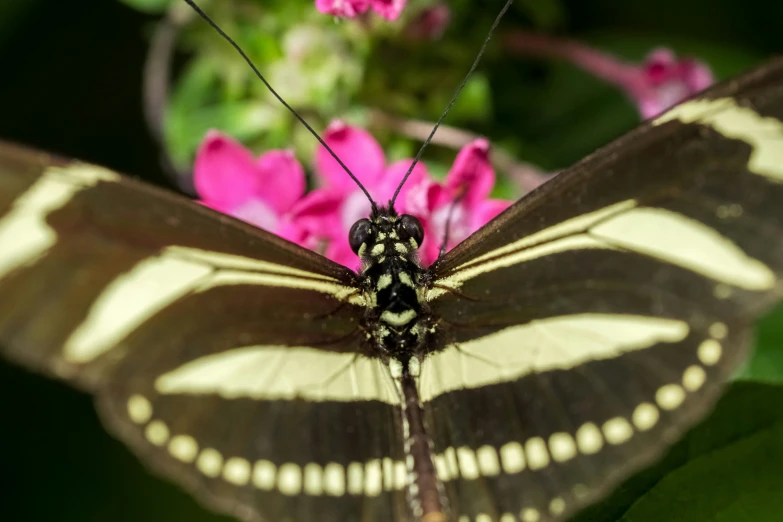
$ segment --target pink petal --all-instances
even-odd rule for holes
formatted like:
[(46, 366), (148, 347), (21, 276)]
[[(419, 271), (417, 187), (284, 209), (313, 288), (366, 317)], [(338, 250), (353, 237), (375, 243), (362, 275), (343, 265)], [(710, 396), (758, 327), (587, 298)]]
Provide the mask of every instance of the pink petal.
[(406, 211), (419, 217), (425, 229), (425, 239), (420, 251), (421, 262), (426, 265), (437, 259), (445, 234), (447, 223), (449, 227), (449, 248), (461, 241), (475, 229), (472, 216), (474, 208), (480, 208), (494, 183), (494, 172), (488, 159), (489, 143), (483, 139), (477, 139), (465, 146), (458, 154), (453, 166), (446, 179), (445, 185), (435, 182), (424, 176), (409, 188), (405, 198)]
[(473, 226), (472, 214), (467, 206), (462, 203), (453, 204), (451, 202), (440, 207), (432, 214), (430, 219), (437, 239), (438, 245), (442, 244), (445, 237), (446, 227), (448, 224), (449, 240), (448, 249), (466, 238), (472, 232)]
[[(452, 202), (448, 202), (432, 212), (428, 218), (421, 221), (425, 226), (425, 239), (420, 251), (422, 263), (426, 265), (430, 264), (436, 260), (439, 254), (441, 246), (445, 237), (446, 225), (449, 224), (449, 235), (446, 251), (450, 250), (510, 206), (514, 201), (502, 200), (484, 200), (479, 202), (471, 208), (461, 203), (452, 206)], [(451, 213), (451, 219), (449, 222), (449, 213)]]
[(663, 48), (654, 50), (649, 54), (640, 68), (645, 87), (638, 91), (630, 91), (631, 96), (636, 100), (639, 110), (643, 117), (649, 118), (657, 115), (712, 84), (714, 79), (710, 70), (704, 63), (691, 59), (677, 59), (674, 53), (668, 49)]
[[(441, 246), (445, 238), (446, 226), (451, 212), (451, 217), (449, 229), (449, 245), (453, 245), (465, 236), (463, 230), (469, 226), (465, 217), (465, 206), (459, 202), (455, 204), (450, 192), (438, 183), (428, 183), (424, 182), (417, 187), (409, 194), (409, 199), (413, 199), (414, 194), (417, 200), (423, 195), (429, 208), (425, 214), (414, 213), (421, 221), (425, 231), (424, 241), (419, 250), (420, 258), (424, 265), (430, 264), (438, 257)], [(427, 193), (420, 195), (416, 194), (421, 189)], [(415, 208), (420, 208), (421, 202), (417, 202)]]
[(489, 142), (484, 139), (477, 139), (462, 148), (458, 154), (452, 167), (445, 180), (445, 186), (451, 198), (461, 198), (461, 203), (470, 208), (486, 198), (491, 191), (495, 181), (494, 171), (489, 160)]
[(368, 217), (371, 211), (371, 205), (364, 194), (361, 190), (356, 190), (343, 199), (340, 209), (340, 225), (337, 238), (347, 238), (350, 229), (354, 223), (360, 219)]
[(648, 54), (641, 66), (642, 71), (648, 84), (654, 86), (658, 86), (666, 82), (670, 81), (675, 74), (677, 63), (675, 55), (670, 49), (664, 48), (659, 48), (652, 51)]
[(471, 234), (483, 226), (505, 210), (515, 202), (515, 201), (494, 199), (489, 199), (482, 202), (474, 208), (471, 217), (471, 227), (468, 235)]
[(308, 234), (320, 238), (328, 238), (341, 237), (347, 234), (342, 234), (341, 207), (345, 197), (341, 192), (329, 189), (316, 189), (306, 195), (295, 204), (290, 213), (292, 222)]
[(436, 207), (437, 202), (447, 199), (445, 188), (439, 183), (429, 178), (425, 178), (418, 183), (411, 185), (404, 200), (406, 211), (420, 218), (423, 216), (428, 216)]
[(425, 234), (424, 241), (418, 252), (420, 261), (422, 266), (426, 267), (433, 263), (438, 258), (441, 244), (443, 239), (442, 234), (437, 234), (433, 228), (426, 225), (424, 226)]
[(406, 213), (416, 216), (422, 223), (424, 230), (424, 241), (419, 250), (420, 260), (424, 266), (428, 266), (437, 258), (443, 237), (442, 231), (436, 225), (433, 220), (433, 211), (437, 202), (445, 199), (445, 188), (439, 183), (426, 176), (417, 183), (411, 185), (406, 194), (401, 197), (402, 202), (401, 206)]
[(393, 21), (397, 19), (407, 3), (407, 0), (372, 0), (372, 9), (378, 14), (389, 21)]
[(444, 2), (421, 10), (409, 24), (405, 27), (405, 33), (409, 38), (417, 40), (437, 40), (442, 36), (447, 26), (450, 19), (451, 13), (449, 8)]
[[(341, 121), (335, 120), (329, 125), (324, 135), (324, 140), (333, 151), (370, 192), (382, 175), (385, 163), (384, 153), (381, 147), (371, 134), (363, 129), (347, 125)], [(316, 171), (325, 181), (327, 186), (346, 192), (351, 192), (357, 188), (355, 183), (344, 170), (326, 150), (323, 146), (319, 146), (316, 153), (315, 164)]]
[(240, 205), (254, 196), (259, 185), (258, 169), (252, 154), (239, 143), (231, 138), (217, 131), (209, 131), (199, 147), (194, 164), (194, 184), (197, 192), (206, 205), (225, 212)]
[(704, 63), (694, 59), (683, 59), (680, 64), (684, 69), (683, 76), (692, 93), (700, 92), (715, 83), (715, 78), (710, 68)]
[(232, 216), (271, 232), (277, 232), (279, 217), (276, 211), (262, 201), (257, 199), (250, 199), (232, 209), (230, 213)]
[(277, 235), (287, 240), (309, 249), (314, 250), (317, 246), (317, 238), (309, 233), (288, 217), (286, 216), (281, 220), (275, 233)]
[(370, 4), (370, 0), (315, 0), (315, 4), (318, 11), (325, 14), (342, 17), (352, 18), (367, 11)]
[(327, 248), (325, 255), (328, 258), (351, 269), (357, 269), (360, 264), (360, 258), (351, 250), (346, 236), (344, 239), (336, 239), (330, 242)]
[(674, 85), (669, 89), (662, 89), (660, 92), (642, 97), (636, 101), (638, 110), (643, 119), (648, 119), (660, 114), (670, 107), (676, 104), (687, 96), (687, 90), (678, 88)]
[(262, 154), (257, 162), (259, 174), (263, 182), (258, 185), (257, 196), (274, 209), (281, 214), (289, 210), (305, 193), (305, 175), (302, 167), (295, 157), (292, 151), (286, 150), (273, 150)]
[[(388, 166), (383, 173), (382, 177), (375, 189), (373, 196), (379, 205), (384, 205), (388, 204), (411, 165), (413, 159), (404, 159), (395, 162)], [(418, 162), (402, 187), (395, 203), (396, 210), (401, 213), (408, 212), (406, 199), (408, 194), (415, 186), (419, 185), (425, 180), (430, 179), (428, 171), (426, 167), (422, 162)]]
[(231, 216), (231, 212), (235, 206), (228, 206), (222, 205), (218, 202), (208, 202), (202, 199), (196, 200), (197, 204), (198, 203), (214, 210)]

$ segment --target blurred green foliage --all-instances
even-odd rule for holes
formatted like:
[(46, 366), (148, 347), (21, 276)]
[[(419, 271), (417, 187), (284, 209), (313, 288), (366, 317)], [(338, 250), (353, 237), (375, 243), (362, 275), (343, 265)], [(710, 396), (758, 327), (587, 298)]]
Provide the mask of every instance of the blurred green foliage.
[[(407, 27), (433, 0), (412, 1), (398, 21), (390, 23), (374, 15), (357, 20), (338, 20), (315, 11), (312, 0), (263, 1), (257, 0), (224, 0), (220, 2), (204, 2), (204, 8), (228, 34), (232, 36), (256, 64), (263, 64), (263, 74), (288, 103), (305, 115), (313, 128), (322, 129), (335, 117), (368, 127), (382, 136), (387, 149), (410, 157), (416, 151), (406, 138), (374, 126), (369, 110), (380, 110), (390, 114), (434, 121), (442, 111), (466, 70), (454, 64), (470, 64), (495, 14), (494, 10), (481, 10), (465, 18), (467, 2), (453, 2), (449, 32), (461, 36), (456, 38), (445, 37), (428, 46), (429, 40), (411, 39)], [(181, 2), (138, 0), (123, 0), (146, 12), (152, 5), (171, 20), (189, 20), (178, 25), (177, 50), (189, 52), (187, 63), (174, 74), (172, 91), (163, 124), (166, 148), (175, 166), (187, 176), (197, 145), (209, 128), (219, 128), (258, 151), (291, 146), (306, 163), (313, 155), (316, 143), (255, 76), (251, 68), (201, 20), (196, 20)], [(485, 76), (481, 72), (472, 77), (449, 117), (451, 123), (462, 127), (489, 120), (491, 109), (491, 89)], [(541, 19), (544, 24), (557, 24), (560, 12), (555, 0), (520, 2), (519, 10)]]
[[(124, 0), (135, 9), (105, 0), (82, 0), (76, 4), (55, 0), (5, 0), (0, 3), (0, 115), (0, 137), (97, 162), (160, 184), (172, 185), (158, 161), (158, 149), (144, 125), (140, 93), (147, 42), (174, 0)], [(469, 65), (502, 1), (451, 0), (452, 20), (441, 40), (414, 42), (404, 36), (405, 18), (396, 24), (336, 22), (315, 12), (311, 0), (203, 0), (204, 7), (237, 39), (287, 100), (298, 107), (318, 130), (334, 116), (370, 124), (368, 109), (379, 109), (399, 117), (433, 121)], [(0, 515), (5, 520), (76, 522), (159, 520), (197, 522), (228, 520), (205, 511), (177, 487), (150, 476), (130, 452), (101, 428), (87, 396), (0, 362), (3, 416), (0, 437), (5, 476)], [(672, 448), (661, 462), (630, 479), (607, 500), (577, 516), (578, 522), (742, 521), (769, 522), (783, 520), (783, 311), (780, 307), (759, 323), (757, 349), (712, 415)], [(446, 123), (485, 135), (520, 159), (551, 169), (563, 168), (638, 123), (636, 110), (619, 92), (567, 64), (511, 56), (496, 41)], [(731, 76), (783, 49), (783, 4), (778, 0), (662, 0), (655, 2), (622, 2), (614, 0), (518, 0), (500, 30), (541, 30), (575, 38), (633, 61), (641, 58), (653, 47), (664, 45), (707, 61), (721, 79)], [(310, 159), (315, 144), (270, 97), (248, 69), (216, 34), (200, 23), (192, 23), (180, 35), (166, 131), (167, 155), (185, 167), (205, 129), (216, 126), (242, 139), (258, 150), (293, 145), (304, 162)], [(372, 129), (393, 157), (413, 154), (419, 143), (381, 127)], [(434, 146), (424, 158), (436, 172), (445, 173), (455, 152)], [(412, 9), (427, 3), (410, 0)]]

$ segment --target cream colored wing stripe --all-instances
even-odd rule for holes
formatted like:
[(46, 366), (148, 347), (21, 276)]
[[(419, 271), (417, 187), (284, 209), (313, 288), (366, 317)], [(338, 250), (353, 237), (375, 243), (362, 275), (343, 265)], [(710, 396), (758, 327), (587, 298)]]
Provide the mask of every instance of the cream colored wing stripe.
[(468, 280), (489, 272), (558, 253), (583, 249), (625, 249), (691, 270), (720, 283), (755, 291), (768, 290), (774, 287), (776, 280), (774, 272), (762, 262), (750, 257), (732, 241), (707, 225), (678, 213), (661, 208), (637, 207), (636, 200), (627, 200), (568, 220), (487, 253), (456, 268), (452, 274), (438, 280), (438, 286), (428, 291), (427, 300), (433, 300), (447, 292), (446, 288), (457, 289)]
[[(723, 283), (751, 290), (768, 290), (775, 285), (775, 274), (760, 261), (750, 258), (730, 240), (704, 224), (677, 213), (663, 209), (636, 208), (636, 200), (627, 200), (563, 222), (485, 254), (458, 267), (453, 274), (439, 281), (439, 286), (456, 288), (469, 279), (496, 269), (544, 256), (577, 248), (626, 248), (691, 270)], [(742, 140), (752, 148), (747, 170), (775, 182), (783, 182), (783, 122), (775, 117), (764, 117), (748, 106), (739, 106), (733, 98), (706, 99), (702, 98), (680, 104), (653, 121), (653, 125), (660, 125), (673, 120), (710, 126), (725, 137)], [(428, 294), (428, 299), (435, 299), (446, 291), (436, 287)], [(741, 207), (727, 209), (733, 212), (741, 211)], [(726, 207), (717, 212), (727, 212)]]
[[(70, 363), (87, 363), (109, 350), (119, 341), (161, 310), (186, 295), (217, 287), (237, 284), (281, 287), (314, 291), (354, 304), (365, 306), (361, 293), (333, 278), (277, 264), (234, 255), (178, 246), (172, 246), (142, 261), (109, 284), (93, 304), (86, 318), (64, 343), (63, 358)], [(49, 167), (41, 177), (13, 202), (12, 207), (0, 221), (0, 275), (0, 280), (15, 269), (36, 261), (57, 243), (57, 232), (46, 223), (48, 216), (67, 205), (74, 196), (102, 181), (118, 181), (121, 176), (102, 168), (77, 163), (64, 167)]]
[(673, 108), (654, 120), (652, 125), (659, 125), (675, 120), (685, 123), (697, 123), (710, 126), (725, 137), (738, 139), (750, 145), (752, 149), (748, 164), (748, 170), (776, 182), (783, 182), (783, 121), (773, 117), (764, 117), (748, 106), (739, 106), (733, 98), (703, 99), (688, 101)]
[(448, 347), (425, 358), (421, 365), (420, 388), (421, 400), (426, 402), (440, 395), (454, 390), (476, 388), (488, 385), (514, 381), (528, 374), (575, 367), (592, 360), (613, 358), (628, 352), (648, 348), (660, 342), (676, 342), (684, 340), (690, 331), (687, 323), (679, 320), (620, 314), (598, 314), (589, 313), (545, 318), (506, 328), (489, 335)]
[(286, 400), (301, 399), (318, 402), (327, 401), (379, 401), (398, 406), (401, 398), (386, 366), (381, 361), (350, 353), (334, 353), (306, 347), (286, 346), (250, 346), (198, 358), (158, 377), (155, 382), (156, 391), (161, 394), (217, 394), (226, 399), (245, 398), (260, 400)]
[[(699, 363), (689, 366), (682, 372), (680, 381), (664, 383), (655, 391), (653, 396), (636, 404), (628, 418), (617, 416), (600, 423), (587, 422), (574, 428), (572, 432), (555, 432), (546, 437), (534, 436), (522, 441), (512, 440), (496, 449), (490, 446), (482, 446), (477, 449), (465, 446), (447, 448), (432, 457), (440, 480), (445, 482), (495, 476), (502, 473), (514, 475), (528, 470), (536, 471), (577, 458), (596, 454), (608, 447), (626, 444), (636, 436), (655, 427), (663, 410), (674, 411), (686, 403), (689, 393), (697, 392), (705, 382), (705, 370), (719, 362), (722, 356), (722, 341), (728, 333), (725, 323), (714, 323), (709, 329), (710, 337), (702, 342), (697, 350)], [(652, 337), (675, 340), (687, 334), (687, 326), (679, 326), (675, 320), (668, 323), (648, 323), (646, 333)], [(542, 515), (540, 506), (525, 506), (517, 513), (505, 513), (499, 519), (490, 517), (485, 520), (537, 520)], [(636, 329), (636, 334), (631, 333), (636, 328), (631, 321), (625, 326), (617, 324), (621, 332), (615, 339), (630, 343), (641, 340), (643, 330)], [(569, 507), (564, 497), (552, 497), (542, 511), (555, 517)], [(575, 484), (572, 490), (577, 499), (591, 492), (585, 484)], [(147, 416), (148, 408), (134, 407)], [(484, 520), (479, 514), (474, 520)], [(573, 335), (579, 334), (575, 329)]]
[(107, 286), (91, 307), (87, 317), (66, 340), (63, 353), (66, 360), (72, 363), (87, 363), (111, 349), (118, 342), (156, 314), (182, 297), (220, 286), (241, 285), (258, 285), (299, 289), (322, 293), (353, 304), (364, 305), (363, 300), (359, 292), (332, 279), (277, 264), (231, 255), (178, 246), (166, 248), (158, 255), (144, 259), (126, 273), (120, 275)]
[(774, 287), (776, 280), (774, 272), (763, 263), (746, 255), (737, 245), (714, 229), (700, 222), (661, 208), (637, 208), (607, 220), (590, 229), (589, 234), (616, 246), (663, 260), (701, 274), (714, 280), (751, 290), (767, 290)]
[(458, 271), (468, 269), (475, 265), (479, 265), (491, 259), (518, 253), (518, 251), (535, 247), (584, 232), (593, 226), (604, 220), (637, 206), (636, 200), (630, 199), (608, 206), (593, 212), (581, 215), (567, 220), (482, 255), (474, 258), (457, 268)]
[(252, 461), (243, 457), (226, 455), (216, 448), (204, 447), (193, 435), (172, 432), (163, 420), (154, 418), (153, 404), (143, 395), (132, 395), (127, 402), (127, 414), (132, 422), (142, 428), (146, 441), (157, 447), (165, 448), (170, 456), (183, 463), (193, 465), (200, 473), (209, 478), (219, 478), (236, 486), (252, 486), (259, 490), (279, 493), (288, 496), (302, 495), (339, 497), (346, 495), (357, 495), (376, 497), (387, 491), (402, 491), (409, 485), (405, 462), (386, 457), (362, 462), (358, 461), (345, 464), (330, 462), (324, 465), (314, 462), (303, 465), (291, 462), (279, 464), (263, 459)]
[(78, 164), (67, 167), (50, 167), (41, 177), (13, 202), (10, 210), (0, 220), (0, 255), (0, 279), (15, 269), (35, 261), (57, 242), (57, 233), (45, 222), (48, 215), (64, 207), (74, 195), (102, 181), (115, 181), (120, 178), (117, 174), (102, 168)]

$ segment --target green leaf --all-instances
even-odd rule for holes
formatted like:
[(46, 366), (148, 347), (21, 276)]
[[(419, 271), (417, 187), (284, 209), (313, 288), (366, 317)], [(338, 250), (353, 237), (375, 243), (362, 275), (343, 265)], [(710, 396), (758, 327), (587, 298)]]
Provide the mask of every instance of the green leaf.
[(783, 467), (783, 424), (779, 423), (772, 427), (729, 445), (707, 456), (694, 460), (667, 476), (651, 490), (634, 504), (621, 520), (638, 522), (667, 520), (672, 522), (709, 520), (717, 522), (765, 522), (776, 522), (783, 518), (783, 483), (780, 472)]
[(33, 11), (43, 0), (31, 0), (29, 1), (10, 1), (0, 2), (0, 44), (5, 43), (6, 39), (14, 34), (24, 20), (28, 11)]
[(531, 20), (535, 26), (541, 29), (553, 29), (563, 24), (565, 19), (565, 9), (562, 3), (558, 0), (523, 0), (517, 3), (517, 9), (525, 13)]
[[(783, 389), (767, 391), (763, 394), (746, 393), (748, 400), (741, 400), (731, 397), (726, 400), (729, 405), (757, 412), (744, 421), (756, 425), (761, 418), (769, 419), (770, 425), (758, 426), (742, 435), (736, 433), (743, 430), (732, 426), (739, 420), (734, 414), (728, 419), (725, 411), (717, 412), (714, 419), (693, 434), (692, 439), (705, 438), (721, 442), (702, 445), (700, 454), (668, 474), (654, 487), (636, 501), (620, 520), (637, 522), (680, 521), (697, 521), (776, 522), (783, 519), (783, 477), (780, 472), (783, 467), (783, 416), (780, 402), (773, 402), (773, 395), (779, 400), (783, 399)], [(704, 433), (704, 429), (712, 429), (720, 433)], [(759, 415), (757, 411), (767, 409), (763, 415)], [(742, 412), (731, 408), (739, 416)], [(723, 432), (730, 433), (735, 436), (726, 436)]]
[(477, 72), (469, 79), (449, 114), (449, 117), (458, 120), (482, 120), (486, 118), (490, 112), (491, 108), (491, 98), (492, 94), (489, 82), (485, 75)]
[(165, 12), (174, 0), (119, 0), (123, 3), (137, 10), (151, 14), (159, 14)]
[(739, 375), (737, 379), (751, 380), (779, 384), (783, 383), (783, 306), (778, 306), (759, 322), (757, 329), (757, 341), (754, 355), (745, 366)]
[(167, 149), (174, 166), (186, 171), (190, 166), (196, 150), (207, 131), (211, 129), (218, 129), (243, 142), (252, 142), (258, 140), (266, 134), (284, 132), (288, 137), (275, 140), (275, 146), (290, 146), (290, 128), (285, 110), (282, 106), (275, 102), (253, 99), (225, 100), (214, 91), (218, 80), (212, 61), (204, 59), (191, 62), (190, 67), (183, 73), (171, 98), (166, 117), (165, 128)]
[[(246, 142), (257, 139), (265, 133), (283, 126), (287, 137), (290, 131), (280, 108), (264, 103), (248, 101), (247, 102), (225, 103), (207, 107), (202, 107), (193, 112), (179, 111), (172, 111), (167, 121), (167, 138), (175, 165), (186, 167), (190, 165), (198, 146), (209, 129), (218, 129), (238, 140)], [(276, 143), (277, 147), (290, 146), (289, 139), (284, 137), (283, 143)]]
[(783, 387), (758, 383), (740, 382), (732, 385), (710, 416), (675, 445), (659, 463), (629, 479), (606, 500), (585, 510), (574, 518), (572, 522), (670, 522), (735, 521), (762, 522), (783, 520), (783, 473), (783, 410)]

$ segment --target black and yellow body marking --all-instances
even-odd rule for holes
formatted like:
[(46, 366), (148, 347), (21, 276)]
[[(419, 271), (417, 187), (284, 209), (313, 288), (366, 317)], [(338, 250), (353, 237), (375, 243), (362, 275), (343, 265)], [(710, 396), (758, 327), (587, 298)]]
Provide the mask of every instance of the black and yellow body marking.
[(353, 229), (359, 233), (351, 235), (353, 244), (358, 245), (355, 250), (362, 255), (362, 269), (360, 280), (366, 302), (370, 304), (367, 309), (364, 324), (378, 351), (377, 356), (383, 355), (397, 359), (406, 366), (411, 357), (423, 357), (426, 352), (426, 333), (431, 329), (432, 319), (424, 297), (426, 289), (422, 285), (425, 272), (418, 262), (418, 248), (423, 237), (421, 225), (416, 218), (408, 215), (398, 216), (393, 209), (381, 208)]
[(367, 307), (363, 323), (369, 343), (367, 349), (371, 355), (387, 361), (401, 393), (401, 400), (404, 447), (407, 456), (406, 465), (408, 476), (407, 489), (413, 516), (435, 522), (445, 521), (446, 500), (442, 483), (438, 480), (431, 446), (424, 423), (417, 382), (419, 364), (431, 349), (432, 334), (435, 330), (432, 316), (425, 298), (428, 287), (424, 282), (426, 272), (419, 264), (417, 251), (423, 240), (423, 228), (418, 219), (409, 215), (398, 216), (393, 208), (380, 208), (369, 217), (356, 223), (349, 234), (350, 242), (355, 251), (362, 254), (362, 268), (360, 279)]

